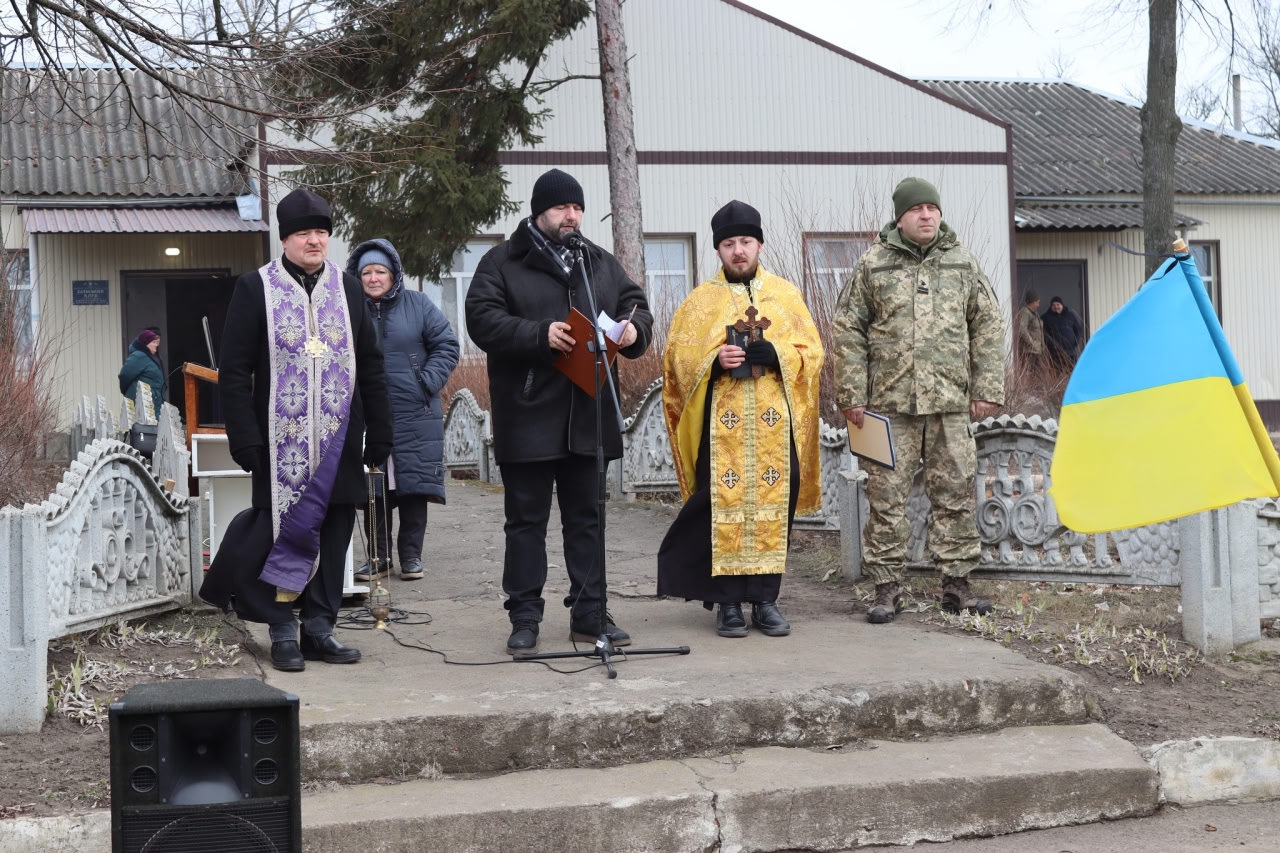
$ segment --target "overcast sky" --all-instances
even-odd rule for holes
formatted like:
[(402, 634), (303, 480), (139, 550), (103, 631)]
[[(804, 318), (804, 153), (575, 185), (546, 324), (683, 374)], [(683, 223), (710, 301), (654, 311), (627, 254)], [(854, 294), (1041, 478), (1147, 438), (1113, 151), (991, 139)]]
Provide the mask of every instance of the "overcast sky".
[[(899, 0), (744, 0), (744, 2), (908, 77), (1042, 78), (1055, 76), (1055, 57), (1070, 67), (1065, 77), (1117, 95), (1141, 95), (1145, 87), (1147, 25), (1144, 2), (1131, 0)], [(1197, 23), (1182, 29), (1178, 83), (1210, 81), (1222, 95), (1227, 92), (1225, 54)], [(976, 10), (988, 5), (992, 8), (980, 21)]]

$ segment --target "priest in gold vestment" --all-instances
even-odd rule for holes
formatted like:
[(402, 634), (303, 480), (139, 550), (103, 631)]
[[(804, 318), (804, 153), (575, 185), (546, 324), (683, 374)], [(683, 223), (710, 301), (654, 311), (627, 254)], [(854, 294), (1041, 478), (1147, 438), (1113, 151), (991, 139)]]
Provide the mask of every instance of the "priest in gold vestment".
[[(697, 287), (677, 310), (669, 332), (664, 357), (663, 407), (684, 506), (663, 541), (658, 556), (658, 594), (702, 602), (709, 611), (717, 604), (716, 631), (723, 637), (744, 637), (749, 629), (742, 605), (751, 604), (751, 626), (770, 636), (785, 636), (791, 628), (777, 606), (793, 517), (821, 508), (818, 393), (823, 356), (819, 335), (798, 287), (764, 270), (757, 261), (764, 240), (760, 214), (749, 205), (732, 200), (712, 218), (713, 240), (723, 266), (713, 278)], [(729, 343), (727, 327), (737, 325), (738, 334), (758, 325), (764, 332), (744, 347)]]

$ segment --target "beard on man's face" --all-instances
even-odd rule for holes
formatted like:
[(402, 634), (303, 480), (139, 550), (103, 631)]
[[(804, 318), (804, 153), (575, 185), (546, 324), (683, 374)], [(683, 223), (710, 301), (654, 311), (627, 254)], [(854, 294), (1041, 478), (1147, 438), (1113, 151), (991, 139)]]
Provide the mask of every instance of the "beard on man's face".
[(540, 218), (536, 223), (540, 231), (551, 241), (557, 244), (562, 243), (563, 236), (577, 229), (562, 221), (559, 225), (554, 225), (548, 218)]

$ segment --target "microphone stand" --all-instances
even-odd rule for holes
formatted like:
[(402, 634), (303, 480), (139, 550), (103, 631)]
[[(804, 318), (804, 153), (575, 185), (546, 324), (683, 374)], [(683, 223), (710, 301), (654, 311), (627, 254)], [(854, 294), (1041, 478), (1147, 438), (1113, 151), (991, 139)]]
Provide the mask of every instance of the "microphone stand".
[(690, 647), (656, 648), (617, 650), (607, 632), (606, 599), (606, 556), (605, 535), (607, 474), (603, 450), (602, 405), (601, 400), (602, 374), (610, 392), (613, 411), (621, 433), (623, 426), (623, 417), (611, 370), (607, 360), (607, 346), (604, 333), (599, 324), (599, 315), (594, 282), (588, 271), (585, 260), (586, 242), (580, 235), (570, 235), (566, 242), (574, 256), (574, 263), (581, 271), (587, 296), (593, 340), (588, 342), (588, 350), (594, 353), (595, 389), (594, 399), (595, 415), (595, 451), (597, 471), (597, 523), (598, 529), (597, 570), (599, 577), (601, 599), (598, 613), (599, 617), (598, 636), (592, 649), (578, 651), (516, 654), (512, 658), (517, 661), (533, 661), (585, 657), (598, 657), (606, 668), (609, 680), (618, 676), (612, 661), (613, 656), (690, 654)]

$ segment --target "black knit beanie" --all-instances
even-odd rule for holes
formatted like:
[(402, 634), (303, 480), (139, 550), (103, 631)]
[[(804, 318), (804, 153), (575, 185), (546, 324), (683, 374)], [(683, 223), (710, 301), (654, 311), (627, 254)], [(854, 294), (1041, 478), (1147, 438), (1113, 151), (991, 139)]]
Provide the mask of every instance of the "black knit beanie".
[(332, 224), (330, 207), (327, 201), (311, 191), (300, 188), (294, 190), (278, 203), (276, 210), (280, 239), (284, 239), (295, 232), (317, 228), (322, 228), (332, 233)]
[(930, 203), (936, 206), (941, 210), (940, 195), (936, 187), (926, 180), (916, 177), (910, 177), (901, 181), (894, 190), (893, 199), (895, 214), (895, 222), (899, 221), (909, 209), (919, 204)]
[(713, 231), (713, 245), (717, 247), (725, 239), (736, 236), (751, 236), (764, 244), (760, 213), (753, 207), (740, 201), (734, 200), (721, 207), (712, 217), (711, 224)]
[(583, 189), (575, 178), (562, 170), (553, 168), (539, 177), (534, 185), (531, 201), (531, 212), (535, 217), (550, 208), (563, 204), (573, 203), (585, 209)]

